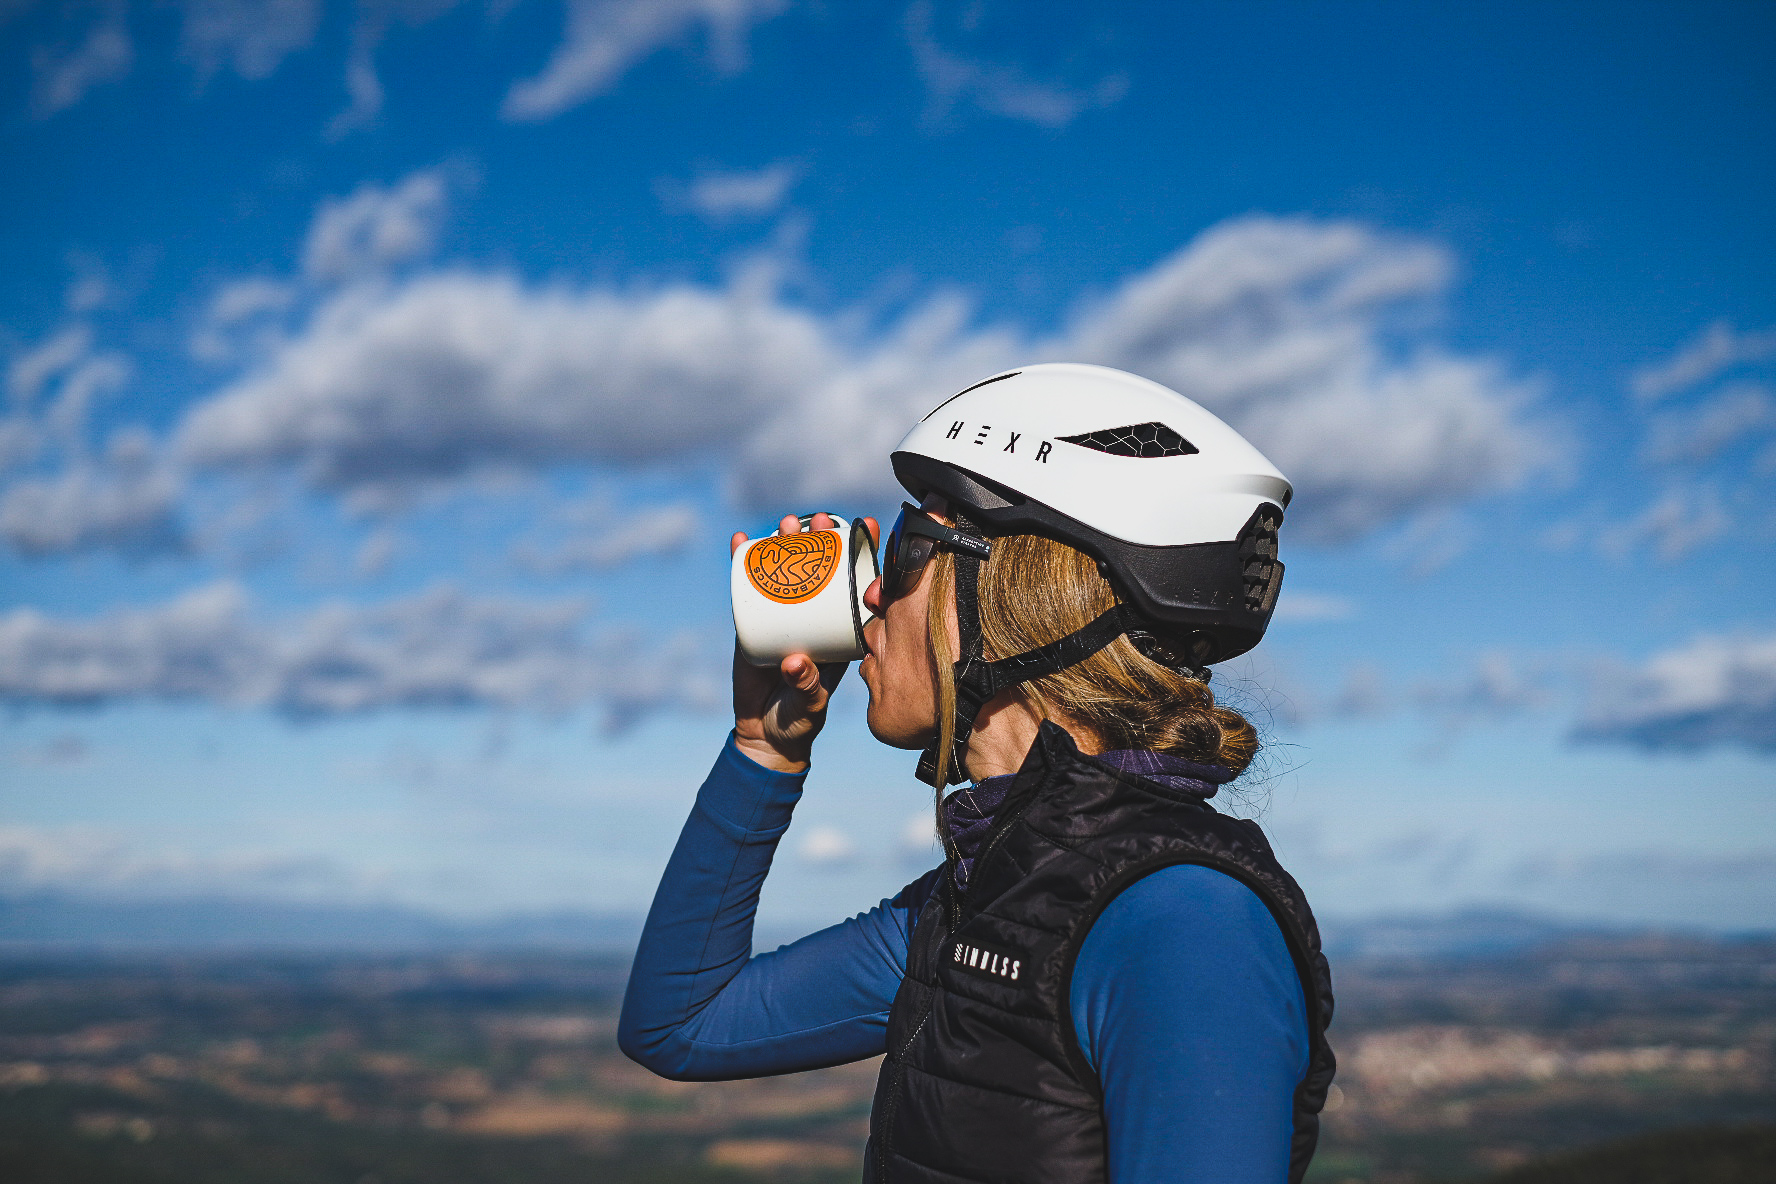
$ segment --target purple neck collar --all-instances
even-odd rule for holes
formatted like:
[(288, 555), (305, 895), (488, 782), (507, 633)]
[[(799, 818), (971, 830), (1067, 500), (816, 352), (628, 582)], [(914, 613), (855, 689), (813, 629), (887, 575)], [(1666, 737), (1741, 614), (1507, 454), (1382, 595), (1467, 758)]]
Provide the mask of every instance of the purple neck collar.
[[(1004, 774), (958, 788), (943, 801), (943, 817), (949, 845), (957, 854), (956, 878), (959, 887), (966, 887), (973, 863), (992, 828), (995, 815), (1012, 788), (1017, 774)], [(1199, 764), (1161, 753), (1139, 750), (1113, 750), (1094, 757), (1119, 771), (1142, 777), (1177, 792), (1192, 795), (1206, 800), (1214, 796), (1222, 784), (1232, 779), (1234, 774), (1223, 766)]]

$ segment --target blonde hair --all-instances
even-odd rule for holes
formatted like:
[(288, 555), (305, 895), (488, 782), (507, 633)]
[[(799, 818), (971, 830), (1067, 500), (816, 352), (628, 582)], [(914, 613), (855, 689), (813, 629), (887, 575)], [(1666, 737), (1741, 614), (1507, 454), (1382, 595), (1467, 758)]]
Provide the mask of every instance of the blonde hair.
[[(1145, 657), (1125, 635), (1078, 664), (1017, 686), (1014, 691), (1042, 720), (1060, 716), (1091, 735), (1074, 737), (1101, 750), (1138, 749), (1170, 754), (1193, 762), (1226, 766), (1237, 776), (1250, 765), (1260, 746), (1257, 731), (1238, 711), (1217, 704), (1208, 685)], [(1077, 631), (1118, 602), (1092, 558), (1060, 542), (1032, 534), (993, 538), (991, 557), (981, 565), (978, 595), (985, 658), (992, 660), (1024, 652)], [(927, 626), (937, 677), (939, 786), (952, 758), (955, 713), (954, 648), (947, 625), (954, 579), (954, 555), (944, 551), (934, 556)]]

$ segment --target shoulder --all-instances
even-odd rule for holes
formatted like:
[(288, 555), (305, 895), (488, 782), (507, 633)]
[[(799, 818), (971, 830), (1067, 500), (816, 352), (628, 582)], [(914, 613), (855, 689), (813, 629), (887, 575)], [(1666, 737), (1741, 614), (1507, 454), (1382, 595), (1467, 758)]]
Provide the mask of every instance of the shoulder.
[(1105, 1028), (1137, 1018), (1142, 1025), (1164, 1019), (1167, 1028), (1193, 1016), (1190, 1027), (1227, 1023), (1242, 1028), (1254, 1023), (1290, 1030), (1306, 1027), (1304, 999), (1292, 954), (1273, 915), (1252, 889), (1226, 873), (1198, 865), (1175, 865), (1154, 871), (1129, 886), (1106, 906), (1083, 940), (1070, 981), (1070, 1008), (1081, 1043), (1088, 1053), (1104, 1049)]
[(1132, 883), (1106, 905), (1086, 936), (1079, 960), (1082, 965), (1109, 963), (1125, 971), (1145, 965), (1172, 970), (1189, 967), (1194, 978), (1232, 974), (1254, 960), (1287, 968), (1294, 978), (1293, 958), (1277, 921), (1253, 889), (1230, 875), (1201, 865), (1181, 864), (1161, 868)]
[(1267, 937), (1273, 931), (1279, 941), (1283, 936), (1268, 908), (1249, 886), (1232, 876), (1215, 869), (1195, 864), (1176, 864), (1153, 871), (1128, 886), (1107, 905), (1094, 926), (1150, 925), (1173, 931), (1211, 930), (1224, 931), (1228, 922), (1242, 922), (1258, 932), (1252, 935)]

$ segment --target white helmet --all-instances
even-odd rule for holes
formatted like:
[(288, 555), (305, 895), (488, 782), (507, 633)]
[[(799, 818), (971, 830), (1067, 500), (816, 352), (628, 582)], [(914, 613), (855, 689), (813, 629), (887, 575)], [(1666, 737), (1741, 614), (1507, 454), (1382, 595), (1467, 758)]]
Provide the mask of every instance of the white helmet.
[(1292, 493), (1290, 483), (1259, 451), (1215, 415), (1163, 385), (1118, 370), (1076, 363), (1049, 363), (1009, 371), (984, 380), (941, 403), (906, 435), (891, 457), (895, 475), (916, 499), (939, 492), (983, 535), (1037, 534), (1055, 538), (1093, 557), (1141, 628), (1127, 631), (1145, 653), (1171, 665), (1199, 667), (1244, 653), (1260, 641), (1272, 614), (1284, 567), (1277, 559), (1277, 531)]

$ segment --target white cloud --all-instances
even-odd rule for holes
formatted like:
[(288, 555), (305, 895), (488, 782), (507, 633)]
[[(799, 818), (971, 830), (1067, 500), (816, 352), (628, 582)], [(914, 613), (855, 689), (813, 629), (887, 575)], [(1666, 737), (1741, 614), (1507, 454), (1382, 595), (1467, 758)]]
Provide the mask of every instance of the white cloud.
[(1702, 485), (1671, 488), (1638, 515), (1626, 522), (1599, 530), (1596, 544), (1601, 553), (1620, 562), (1642, 546), (1650, 546), (1661, 562), (1674, 563), (1699, 547), (1724, 535), (1731, 524), (1731, 520), (1716, 490)]
[(1525, 669), (1519, 661), (1506, 654), (1494, 652), (1480, 656), (1471, 671), (1454, 681), (1424, 684), (1418, 688), (1417, 697), (1422, 705), (1452, 721), (1463, 722), (1478, 718), (1502, 719), (1548, 700), (1547, 680), (1536, 672)]
[(541, 74), (514, 84), (504, 102), (501, 115), (510, 120), (539, 120), (548, 118), (611, 89), (627, 70), (657, 51), (677, 42), (699, 24), (704, 28), (716, 67), (730, 73), (745, 64), (745, 37), (752, 25), (776, 16), (787, 8), (787, 0), (569, 0), (566, 31)]
[(93, 406), (98, 399), (122, 387), (133, 373), (129, 361), (118, 354), (108, 353), (90, 356), (68, 370), (62, 379), (54, 401), (45, 410), (44, 423), (52, 437), (72, 448), (84, 431)]
[(1381, 553), (1405, 566), (1411, 577), (1422, 579), (1433, 575), (1467, 553), (1480, 534), (1470, 516), (1455, 507), (1439, 506), (1411, 515), (1402, 529), (1387, 539)]
[(93, 338), (90, 328), (83, 324), (73, 324), (64, 327), (37, 346), (21, 354), (9, 364), (7, 376), (8, 391), (15, 403), (29, 405), (38, 400), (51, 380), (83, 359), (91, 350)]
[(541, 574), (558, 575), (572, 572), (609, 570), (645, 557), (678, 554), (694, 537), (702, 522), (694, 507), (683, 503), (623, 510), (603, 502), (573, 536), (551, 548), (526, 543), (514, 548), (513, 558), (523, 567)]
[[(1416, 749), (1420, 758), (1437, 759), (1445, 754), (1465, 730), (1477, 724), (1502, 722), (1524, 711), (1549, 702), (1558, 674), (1538, 664), (1525, 664), (1521, 659), (1499, 651), (1479, 655), (1470, 669), (1450, 679), (1421, 682), (1414, 689), (1413, 696), (1418, 706), (1432, 721), (1435, 732)], [(1376, 696), (1369, 705), (1380, 709), (1386, 700)], [(1356, 692), (1355, 703), (1363, 704), (1361, 689)]]
[(923, 862), (938, 852), (939, 845), (936, 833), (934, 812), (928, 809), (907, 817), (901, 828), (899, 839), (899, 853), (905, 858)]
[(1349, 620), (1356, 615), (1357, 606), (1351, 598), (1335, 594), (1318, 593), (1298, 589), (1284, 591), (1278, 598), (1274, 619), (1281, 623), (1306, 623)]
[(346, 109), (335, 116), (326, 129), (328, 138), (335, 139), (370, 124), (380, 112), (385, 94), (375, 68), (375, 55), (391, 25), (398, 21), (412, 28), (417, 28), (453, 9), (459, 0), (358, 0), (357, 13), (347, 57), (345, 83), (349, 101)]
[(113, 830), (80, 826), (45, 827), (0, 824), (0, 888), (9, 892), (59, 890), (81, 893), (119, 889), (191, 893), (244, 888), (267, 889), (340, 888), (353, 878), (331, 861), (311, 856), (263, 851), (238, 851), (213, 854), (146, 849)]
[(128, 359), (117, 353), (96, 351), (90, 327), (77, 323), (66, 326), (13, 359), (7, 370), (7, 389), (14, 410), (0, 421), (0, 473), (38, 458), (48, 446), (58, 447), (67, 455), (80, 459), (84, 455), (86, 426), (94, 402), (124, 385), (133, 370)]
[(447, 210), (449, 190), (445, 167), (418, 171), (389, 186), (367, 182), (345, 197), (324, 199), (315, 210), (300, 252), (300, 281), (247, 276), (221, 285), (196, 321), (187, 345), (192, 358), (218, 365), (240, 364), (269, 356), (285, 341), (287, 315), (322, 290), (345, 283), (383, 278), (388, 271), (431, 254)]
[(140, 429), (119, 432), (103, 460), (79, 459), (52, 476), (19, 480), (0, 493), (0, 536), (17, 552), (32, 557), (82, 550), (109, 549), (136, 556), (184, 550), (185, 540), (179, 525), (178, 506), (183, 484), (176, 472), (156, 456), (152, 440)]
[(1610, 668), (1595, 673), (1589, 703), (1574, 735), (1583, 740), (1624, 743), (1650, 750), (1690, 751), (1737, 744), (1765, 753), (1776, 752), (1776, 634), (1734, 636), (1699, 636), (1684, 646), (1656, 654), (1638, 668)]
[(431, 251), (445, 211), (446, 188), (443, 176), (437, 169), (413, 174), (392, 188), (367, 183), (345, 198), (324, 202), (313, 219), (302, 253), (302, 269), (307, 278), (320, 283), (336, 282), (420, 258)]
[(904, 26), (917, 71), (930, 96), (930, 117), (940, 118), (961, 101), (970, 101), (987, 112), (1053, 129), (1065, 127), (1086, 110), (1110, 106), (1122, 98), (1128, 87), (1126, 76), (1109, 75), (1094, 86), (1083, 90), (1036, 82), (1015, 66), (996, 64), (965, 57), (944, 47), (933, 32), (932, 6), (925, 0), (920, 0), (907, 10)]
[(182, 0), (184, 18), (181, 34), (181, 55), (191, 62), (203, 79), (227, 67), (246, 80), (262, 80), (273, 74), (286, 56), (311, 44), (319, 22), (321, 6), (318, 0)]
[(799, 845), (798, 852), (803, 860), (815, 866), (833, 868), (845, 866), (857, 858), (857, 848), (850, 836), (840, 829), (822, 825), (809, 830)]
[(126, 23), (126, 6), (117, 0), (106, 5), (76, 46), (70, 49), (58, 49), (42, 45), (33, 51), (33, 110), (40, 119), (77, 104), (93, 86), (126, 78), (133, 64), (134, 49)]
[(1776, 428), (1776, 399), (1766, 387), (1742, 382), (1724, 389), (1699, 406), (1662, 415), (1651, 424), (1645, 450), (1649, 459), (1661, 463), (1701, 464), (1711, 460), (1741, 440)]
[(1552, 703), (1565, 685), (1562, 669), (1547, 661), (1495, 651), (1466, 658), (1446, 673), (1411, 683), (1366, 660), (1347, 664), (1335, 686), (1309, 678), (1272, 654), (1266, 668), (1258, 668), (1251, 659), (1217, 674), (1217, 688), (1224, 682), (1241, 697), (1256, 692), (1262, 700), (1248, 704), (1234, 700), (1234, 705), (1259, 719), (1268, 714), (1290, 727), (1312, 727), (1392, 717), (1404, 710), (1417, 715), (1431, 729), (1420, 753), (1437, 756), (1464, 730), (1479, 723), (1504, 721), (1526, 710)]
[(364, 540), (354, 556), (353, 567), (357, 575), (366, 578), (373, 578), (383, 575), (402, 548), (402, 540), (396, 532), (383, 526), (371, 532)]
[(70, 260), (74, 273), (64, 293), (64, 306), (69, 313), (77, 315), (99, 309), (112, 302), (118, 295), (102, 262), (83, 253), (73, 253)]
[(719, 222), (741, 217), (754, 218), (770, 215), (781, 208), (799, 175), (799, 169), (793, 164), (781, 162), (753, 171), (705, 173), (682, 185), (667, 183), (661, 186), (661, 194), (672, 205), (682, 204), (708, 220)]
[(1006, 366), (1042, 359), (1092, 360), (1146, 374), (1204, 403), (1248, 435), (1297, 483), (1294, 537), (1346, 540), (1393, 520), (1513, 486), (1551, 458), (1550, 429), (1528, 415), (1533, 391), (1488, 360), (1446, 352), (1425, 331), (1404, 329), (1406, 314), (1434, 302), (1448, 283), (1449, 261), (1437, 248), (1348, 224), (1256, 217), (1225, 223), (1098, 299), (1082, 304), (1061, 333), (1043, 340), (1008, 326), (975, 326), (968, 301), (946, 293), (928, 297), (882, 333), (862, 338), (852, 317), (800, 309), (752, 271), (718, 289), (682, 283), (654, 289), (530, 287), (510, 277), (469, 273), (429, 274), (390, 288), (350, 287), (323, 301), (307, 324), (261, 368), (192, 408), (177, 433), (183, 454), (199, 464), (246, 469), (293, 463), (314, 483), (374, 503), (412, 485), (492, 469), (575, 463), (729, 462), (742, 500), (763, 507), (894, 496), (886, 455), (907, 426), (952, 391)]
[(227, 467), (295, 461), (322, 487), (364, 493), (421, 480), (458, 476), (484, 466), (533, 466), (568, 461), (637, 462), (708, 454), (734, 442), (783, 392), (796, 390), (837, 365), (823, 327), (814, 317), (783, 306), (768, 294), (677, 286), (641, 293), (528, 288), (507, 277), (441, 273), (416, 280), (388, 294), (350, 290), (323, 304), (304, 334), (284, 348), (267, 367), (192, 410), (180, 430), (181, 446), (197, 462)]
[(200, 701), (232, 706), (267, 707), (292, 716), (328, 716), (397, 707), (500, 706), (555, 711), (590, 705), (601, 709), (610, 725), (618, 728), (654, 710), (714, 702), (718, 664), (694, 638), (683, 635), (648, 644), (626, 632), (589, 630), (585, 605), (576, 601), (530, 601), (501, 597), (472, 597), (448, 586), (374, 606), (332, 604), (281, 620), (261, 621), (238, 585), (220, 582), (151, 608), (121, 610), (86, 620), (54, 619), (28, 607), (0, 616), (0, 700), (23, 706), (101, 704), (125, 700)]
[(1552, 444), (1521, 416), (1532, 394), (1489, 361), (1446, 353), (1421, 336), (1404, 349), (1390, 346), (1390, 320), (1445, 289), (1452, 264), (1442, 251), (1426, 243), (1383, 236), (1354, 224), (1249, 217), (1220, 225), (1142, 276), (1134, 277), (1084, 317), (1064, 344), (1068, 352), (1149, 375), (1210, 407), (1251, 438), (1301, 487), (1301, 502), (1321, 536), (1350, 537), (1382, 521), (1516, 482), (1551, 458)]
[(1667, 360), (1641, 369), (1632, 376), (1631, 388), (1639, 399), (1650, 401), (1700, 384), (1734, 366), (1776, 357), (1776, 327), (1742, 333), (1735, 331), (1727, 322), (1717, 322), (1704, 330)]
[(263, 278), (247, 278), (227, 283), (218, 290), (201, 316), (188, 342), (190, 356), (204, 362), (223, 364), (267, 353), (281, 340), (281, 326), (276, 319), (290, 308), (296, 299), (295, 287), (289, 283)]

